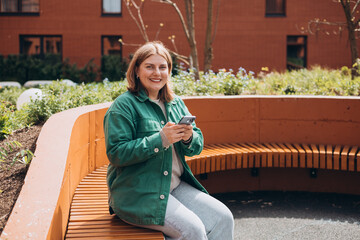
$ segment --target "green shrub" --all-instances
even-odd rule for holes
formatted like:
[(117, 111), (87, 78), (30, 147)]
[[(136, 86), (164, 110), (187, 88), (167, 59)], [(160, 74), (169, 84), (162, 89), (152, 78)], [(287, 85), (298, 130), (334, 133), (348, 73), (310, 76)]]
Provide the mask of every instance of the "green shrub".
[(52, 84), (39, 87), (43, 92), (42, 99), (33, 101), (21, 110), (18, 112), (24, 112), (27, 117), (26, 120), (26, 124), (28, 125), (40, 123), (46, 121), (51, 115), (68, 109), (86, 105), (94, 104), (113, 101), (119, 95), (126, 91), (126, 86), (124, 82), (112, 82), (106, 81), (99, 83), (81, 84), (77, 86), (69, 86), (59, 81), (54, 81)]
[(345, 96), (359, 96), (360, 78), (351, 79), (351, 75), (344, 75), (341, 70), (328, 70), (317, 67), (313, 67), (311, 70), (303, 69), (295, 71), (287, 72), (283, 74), (279, 73), (272, 73), (267, 75), (263, 80), (264, 86), (259, 88), (259, 90), (263, 90), (264, 92), (257, 91), (256, 94), (286, 94), (309, 95)]
[(8, 102), (12, 104), (12, 105), (16, 105), (16, 102), (18, 98), (21, 94), (21, 93), (27, 89), (23, 88), (11, 87), (7, 87), (1, 88), (0, 86), (0, 102)]
[(10, 107), (11, 104), (9, 102), (1, 101), (0, 102), (0, 140), (4, 139), (5, 137), (11, 133), (13, 129), (9, 126), (10, 121), (9, 120), (9, 112), (13, 110)]
[(5, 58), (0, 55), (0, 71), (1, 77), (0, 81), (16, 81), (23, 85), (26, 81), (33, 80), (49, 80), (64, 79), (66, 78), (78, 83), (84, 82), (86, 83), (93, 82), (99, 79), (99, 67), (93, 63), (93, 59), (88, 62), (83, 68), (79, 68), (76, 64), (70, 64), (68, 59), (63, 60), (62, 62), (60, 54), (47, 54), (43, 55), (10, 55)]
[(127, 63), (121, 56), (117, 55), (103, 55), (101, 59), (101, 78), (103, 79), (107, 78), (111, 81), (117, 81), (122, 80), (125, 78), (128, 65)]
[[(317, 67), (308, 70), (306, 69), (282, 73), (275, 72), (264, 75), (259, 74), (256, 79), (253, 72), (247, 72), (241, 67), (236, 73), (231, 70), (226, 71), (224, 68), (217, 73), (210, 71), (207, 73), (200, 72), (200, 80), (194, 81), (194, 72), (178, 70), (178, 75), (173, 76), (171, 83), (174, 93), (181, 96), (238, 95), (251, 95), (255, 94), (262, 95), (315, 95), (360, 96), (360, 77), (354, 78), (352, 81), (351, 76), (345, 68), (338, 70), (328, 70)], [(45, 85), (39, 86), (43, 93), (42, 99), (33, 101), (25, 106), (20, 110), (16, 110), (16, 99), (24, 89), (8, 88), (0, 89), (0, 99), (1, 103), (0, 112), (0, 126), (2, 137), (17, 129), (46, 121), (52, 114), (72, 108), (87, 105), (113, 101), (117, 97), (121, 94), (126, 91), (127, 81), (113, 81), (105, 80), (97, 83), (82, 83), (76, 86), (69, 86), (61, 81), (55, 81), (49, 85)], [(76, 73), (81, 77), (81, 72)]]

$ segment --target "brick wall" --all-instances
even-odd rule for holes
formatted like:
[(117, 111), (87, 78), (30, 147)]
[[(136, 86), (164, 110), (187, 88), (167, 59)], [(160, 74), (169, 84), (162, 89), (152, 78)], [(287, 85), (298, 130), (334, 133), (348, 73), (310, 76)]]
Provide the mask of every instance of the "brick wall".
[[(265, 17), (265, 0), (245, 1), (233, 0), (221, 1), (217, 32), (214, 44), (214, 51), (213, 70), (216, 71), (220, 68), (232, 69), (236, 70), (240, 67), (256, 72), (260, 71), (261, 67), (267, 66), (272, 70), (286, 70), (286, 35), (301, 35), (296, 26), (306, 26), (308, 20), (316, 18), (338, 21), (344, 21), (344, 14), (340, 6), (329, 0), (306, 0), (302, 1), (288, 0), (287, 4), (286, 17)], [(71, 63), (76, 63), (80, 66), (85, 65), (92, 57), (98, 65), (101, 57), (101, 35), (122, 35), (125, 42), (130, 43), (140, 43), (144, 42), (135, 24), (128, 13), (126, 7), (122, 3), (122, 16), (113, 17), (101, 16), (101, 1), (71, 0), (48, 0), (40, 2), (40, 16), (6, 16), (0, 15), (0, 55), (19, 54), (19, 35), (25, 34), (40, 35), (62, 35), (62, 50), (63, 58), (69, 58)], [(351, 65), (350, 54), (346, 30), (341, 36), (319, 34), (318, 36), (308, 35), (307, 48), (307, 60), (308, 66), (319, 65), (336, 68), (346, 65)], [(176, 13), (171, 6), (146, 0), (143, 10), (144, 21), (148, 26), (149, 39), (153, 40), (160, 22), (165, 24), (158, 38), (172, 49), (168, 36), (175, 35), (179, 54), (189, 55), (189, 48), (181, 25)], [(203, 60), (203, 54), (206, 20), (207, 0), (196, 0), (196, 36), (201, 67)], [(123, 56), (128, 56), (136, 47), (124, 46), (123, 51)], [(183, 2), (179, 1), (180, 8)]]

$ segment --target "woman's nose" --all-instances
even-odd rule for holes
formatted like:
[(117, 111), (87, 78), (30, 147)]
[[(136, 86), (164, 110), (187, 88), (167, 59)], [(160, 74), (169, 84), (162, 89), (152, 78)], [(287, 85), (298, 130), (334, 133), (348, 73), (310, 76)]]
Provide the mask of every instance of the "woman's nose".
[(159, 75), (160, 75), (160, 69), (159, 68), (155, 68), (154, 70), (154, 74)]

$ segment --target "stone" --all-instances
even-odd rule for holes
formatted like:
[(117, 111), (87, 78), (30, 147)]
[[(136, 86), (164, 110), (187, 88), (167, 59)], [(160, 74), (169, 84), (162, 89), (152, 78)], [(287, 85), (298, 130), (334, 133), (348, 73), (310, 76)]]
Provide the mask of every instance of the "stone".
[(69, 86), (75, 86), (78, 84), (69, 79), (64, 79), (60, 82), (67, 84)]
[(35, 88), (31, 88), (29, 89), (24, 91), (18, 98), (16, 104), (18, 110), (20, 110), (24, 104), (30, 103), (32, 99), (33, 100), (37, 100), (35, 99), (41, 100), (42, 98), (42, 93), (41, 89)]
[(37, 87), (41, 85), (51, 84), (54, 81), (52, 80), (30, 80), (32, 81), (27, 81), (24, 85), (24, 87), (31, 88)]
[(7, 87), (14, 87), (21, 88), (21, 84), (19, 82), (13, 81), (2, 81), (4, 82), (0, 82), (0, 85), (2, 88)]

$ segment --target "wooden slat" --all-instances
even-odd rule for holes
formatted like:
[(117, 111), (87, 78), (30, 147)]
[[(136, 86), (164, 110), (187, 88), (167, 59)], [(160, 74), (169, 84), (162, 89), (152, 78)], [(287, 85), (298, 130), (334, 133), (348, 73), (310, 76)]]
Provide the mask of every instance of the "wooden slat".
[(341, 162), (341, 170), (347, 170), (348, 168), (348, 155), (350, 150), (350, 146), (344, 146), (343, 150), (341, 152), (341, 158), (340, 156)]
[(351, 171), (355, 171), (355, 162), (356, 152), (358, 151), (358, 147), (357, 146), (353, 146), (351, 149), (351, 151), (349, 153), (349, 169), (347, 170)]
[(247, 163), (244, 162), (244, 167), (246, 164), (248, 168), (253, 168), (255, 164), (255, 154), (254, 150), (249, 149), (249, 147), (244, 144), (239, 144), (239, 145), (243, 150), (243, 151), (247, 153), (248, 159)]
[(360, 171), (360, 151), (358, 151), (358, 153), (356, 155), (356, 168), (359, 173)]
[(332, 170), (334, 165), (333, 162), (333, 147), (331, 145), (327, 145), (326, 148), (326, 158), (327, 162), (326, 165), (326, 169), (331, 170)]
[(282, 149), (285, 153), (285, 167), (292, 167), (292, 153), (291, 149), (288, 148), (285, 144), (279, 143), (278, 142), (278, 146), (282, 148)]
[(336, 145), (334, 150), (333, 153), (333, 160), (334, 168), (332, 169), (336, 170), (340, 170), (340, 161), (341, 147), (340, 145)]
[(319, 152), (320, 164), (320, 168), (322, 169), (326, 169), (326, 153), (325, 146), (320, 144), (319, 147)]
[(279, 157), (279, 167), (285, 167), (285, 151), (276, 143), (271, 143), (271, 144), (275, 149)]
[(285, 143), (284, 145), (291, 151), (292, 165), (292, 167), (296, 167), (295, 168), (299, 167), (299, 153), (297, 149), (289, 143)]
[(320, 155), (318, 147), (314, 144), (312, 144), (310, 145), (313, 155), (313, 168), (319, 168), (320, 166)]
[(258, 144), (254, 143), (256, 144), (251, 144), (255, 147), (261, 152), (261, 167), (266, 167), (268, 166), (268, 162), (272, 161), (272, 151), (264, 145), (262, 144)]
[[(273, 158), (271, 159), (273, 159), (272, 164), (270, 167), (279, 167), (280, 163), (279, 162), (279, 154), (277, 150), (272, 145), (268, 143), (264, 143), (264, 145), (268, 148), (269, 148), (272, 153)], [(268, 165), (269, 167), (269, 163), (268, 161)]]
[(305, 168), (306, 166), (306, 153), (304, 149), (298, 144), (293, 144), (295, 148), (296, 148), (299, 153), (299, 165), (301, 168)]
[(303, 149), (305, 150), (306, 156), (306, 167), (309, 168), (313, 168), (313, 154), (311, 148), (306, 144), (302, 144)]
[(254, 161), (253, 159), (252, 166), (250, 167), (260, 168), (261, 155), (262, 153), (257, 147), (252, 144), (247, 143), (242, 145), (250, 150), (250, 151), (254, 153)]

